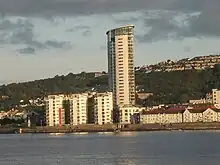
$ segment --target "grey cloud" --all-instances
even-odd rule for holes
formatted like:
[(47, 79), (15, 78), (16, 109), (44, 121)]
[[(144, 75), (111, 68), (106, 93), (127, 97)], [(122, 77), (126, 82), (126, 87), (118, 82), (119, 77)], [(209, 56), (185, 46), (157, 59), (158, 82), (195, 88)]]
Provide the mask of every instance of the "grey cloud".
[[(65, 48), (63, 47), (67, 48), (72, 47), (68, 42), (62, 42), (47, 40), (49, 41), (44, 42), (40, 43), (42, 42), (33, 41), (32, 43), (29, 44), (31, 45), (26, 48), (19, 49), (17, 50), (19, 53), (26, 54), (35, 54), (37, 48), (41, 48), (42, 51), (42, 49), (55, 48)], [(33, 47), (30, 47), (31, 46)]]
[(138, 21), (139, 19), (139, 18), (132, 16), (129, 18), (125, 19), (121, 19), (113, 18), (116, 23), (121, 24), (130, 24), (132, 22), (133, 23)]
[(43, 44), (47, 46), (46, 47), (60, 48), (62, 48), (66, 46), (70, 46), (70, 43), (66, 42), (62, 42), (47, 40), (49, 41), (47, 41)]
[(28, 47), (23, 49), (18, 50), (18, 52), (23, 53), (32, 53), (36, 51), (37, 50), (35, 49), (40, 50), (51, 48), (70, 48), (71, 46), (69, 42), (59, 41), (54, 41), (50, 40), (44, 41), (46, 42), (36, 40), (36, 38), (34, 34), (34, 25), (30, 22), (27, 20), (18, 19), (17, 21), (13, 22), (9, 20), (4, 20), (0, 21), (0, 44), (6, 44), (21, 45), (25, 45)]
[(42, 46), (42, 44), (41, 43), (34, 40), (35, 37), (34, 34), (33, 30), (34, 26), (32, 23), (27, 20), (18, 19), (17, 21), (13, 22), (9, 20), (6, 20), (0, 21), (0, 33), (3, 34), (4, 34), (4, 40), (3, 38), (5, 44), (22, 44), (29, 45), (35, 47), (41, 48)]
[(220, 1), (216, 0), (168, 0), (114, 0), (62, 0), (64, 1), (58, 0), (4, 0), (0, 0), (0, 11), (2, 11), (3, 15), (10, 15), (33, 16), (42, 16), (46, 15), (53, 16), (68, 16), (86, 14), (112, 13), (117, 12), (121, 12), (134, 11), (143, 9), (152, 10), (167, 10), (190, 11), (199, 11), (206, 10), (208, 6), (218, 6), (220, 3)]
[(33, 28), (33, 25), (27, 20), (18, 19), (16, 22), (12, 22), (9, 20), (7, 20), (3, 19), (0, 23), (0, 31), (4, 30), (5, 31), (11, 30), (18, 29), (22, 27), (29, 28)]
[(31, 44), (33, 41), (34, 36), (33, 31), (33, 29), (28, 27), (22, 27), (18, 29), (17, 29), (12, 32), (12, 34), (9, 39), (10, 41), (10, 43), (15, 44)]
[(87, 14), (102, 13), (117, 12), (126, 11), (134, 9), (138, 9), (143, 8), (142, 4), (143, 5), (145, 6), (157, 0), (151, 1), (153, 0), (135, 0), (138, 2), (134, 4), (133, 0), (127, 0), (125, 4), (123, 0), (113, 0), (109, 1), (109, 0), (105, 1), (101, 0), (65, 0), (61, 1), (57, 0), (7, 0), (0, 0), (1, 11), (7, 15), (12, 15), (33, 16), (42, 16), (47, 14), (48, 15), (66, 15), (64, 16), (71, 15)]
[(0, 24), (0, 30), (10, 30), (14, 29), (18, 27), (17, 24), (15, 24), (8, 20), (3, 20)]
[[(171, 39), (177, 39), (179, 36), (179, 40), (181, 38), (179, 33), (183, 33), (183, 31), (189, 27), (179, 27), (177, 23), (174, 21), (173, 23), (172, 21), (177, 14), (176, 12), (167, 12), (159, 11), (156, 13), (148, 13), (147, 12), (146, 17), (148, 17), (145, 21), (146, 30), (146, 34), (142, 35), (137, 35), (136, 37), (138, 41), (143, 42), (154, 42), (156, 41), (166, 39), (164, 40)], [(179, 30), (181, 29), (182, 31)]]
[(26, 47), (28, 48), (18, 49), (17, 51), (22, 54), (34, 54), (35, 52), (35, 48), (30, 47)]
[[(199, 38), (204, 37), (220, 37), (220, 12), (216, 10), (213, 10), (209, 12), (204, 11), (197, 15), (192, 13), (175, 12), (171, 11), (165, 13), (163, 12), (157, 15), (159, 16), (145, 19), (146, 34), (142, 35), (138, 35), (136, 39), (140, 42), (155, 42), (160, 40), (175, 39), (181, 39), (189, 37), (195, 37)], [(182, 25), (179, 25), (176, 16), (186, 15), (186, 19), (181, 21)]]
[(66, 32), (82, 32), (82, 35), (87, 37), (92, 35), (92, 31), (91, 31), (89, 26), (83, 25), (78, 25), (74, 27), (66, 30)]
[[(220, 12), (220, 0), (134, 0), (68, 0), (4, 0), (0, 0), (0, 10), (3, 16), (7, 17), (7, 15), (24, 16), (33, 17), (42, 17), (48, 19), (52, 19), (57, 16), (63, 17), (70, 16), (84, 15), (89, 14), (100, 14), (117, 13), (134, 11), (149, 10), (166, 10), (184, 13), (191, 13), (197, 11), (203, 13), (197, 18), (190, 18), (189, 23), (189, 29), (181, 28), (172, 23), (172, 24), (166, 22), (167, 18), (156, 19), (154, 20), (149, 20), (146, 25), (155, 29), (149, 34), (144, 37), (137, 37), (142, 39), (142, 41), (148, 40), (149, 41), (153, 40), (153, 41), (166, 38), (171, 36), (171, 38), (180, 38), (190, 36), (218, 36), (219, 34), (220, 20), (219, 22)], [(157, 32), (162, 30), (164, 34)], [(69, 29), (69, 31), (73, 31), (76, 29)], [(164, 27), (164, 29), (159, 27), (158, 26)], [(172, 32), (170, 29), (167, 28), (172, 28)]]
[(197, 17), (193, 17), (189, 20), (190, 22), (190, 31), (192, 35), (201, 36), (210, 36), (215, 37), (215, 36), (219, 37), (220, 35), (220, 9), (219, 11), (213, 10), (208, 13), (206, 12), (200, 13), (202, 14)]
[(66, 30), (66, 32), (75, 32), (83, 30), (88, 30), (91, 28), (89, 26), (83, 25), (78, 25), (74, 27)]

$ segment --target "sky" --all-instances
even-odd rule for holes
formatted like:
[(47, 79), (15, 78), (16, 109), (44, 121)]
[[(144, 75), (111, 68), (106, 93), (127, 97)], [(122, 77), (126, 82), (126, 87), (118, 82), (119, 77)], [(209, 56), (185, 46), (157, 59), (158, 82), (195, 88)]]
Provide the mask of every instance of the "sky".
[(182, 58), (213, 54), (219, 54), (220, 50), (219, 46), (220, 36), (220, 0), (115, 0), (0, 0), (0, 84), (5, 83), (29, 81), (39, 79), (53, 77), (56, 75), (65, 75), (71, 72), (74, 73), (94, 71), (107, 71), (106, 31), (111, 29), (130, 24), (135, 25), (135, 66), (139, 66), (157, 63), (168, 59), (177, 60)]

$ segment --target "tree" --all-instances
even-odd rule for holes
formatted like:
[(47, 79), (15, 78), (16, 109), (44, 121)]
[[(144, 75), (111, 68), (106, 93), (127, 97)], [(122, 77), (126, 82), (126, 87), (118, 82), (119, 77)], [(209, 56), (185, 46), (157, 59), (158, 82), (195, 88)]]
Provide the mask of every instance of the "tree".
[[(216, 65), (214, 69), (207, 69), (199, 71), (195, 70), (176, 71), (168, 72), (154, 72), (146, 73), (142, 71), (136, 71), (136, 75), (135, 77), (137, 85), (144, 89), (145, 92), (150, 92), (154, 95), (148, 99), (145, 104), (155, 104), (172, 103), (185, 102), (191, 99), (199, 99), (204, 97), (206, 93), (211, 91), (214, 88), (220, 88), (220, 65)], [(83, 72), (79, 74), (74, 74), (70, 73), (65, 76), (56, 76), (52, 78), (38, 80), (22, 83), (14, 83), (3, 86), (0, 86), (0, 96), (6, 95), (10, 98), (6, 100), (2, 100), (1, 104), (5, 107), (18, 104), (20, 99), (27, 100), (33, 98), (43, 97), (49, 94), (66, 93), (78, 92), (82, 92), (90, 90), (94, 88), (98, 91), (104, 91), (108, 90), (108, 76), (104, 75), (99, 77), (94, 77), (94, 74)]]

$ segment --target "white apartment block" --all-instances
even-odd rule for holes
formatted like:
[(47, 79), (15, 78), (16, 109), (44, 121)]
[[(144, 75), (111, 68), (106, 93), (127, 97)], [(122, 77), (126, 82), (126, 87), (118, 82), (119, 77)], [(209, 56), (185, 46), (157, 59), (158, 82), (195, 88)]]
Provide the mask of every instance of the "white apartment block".
[(111, 92), (113, 92), (113, 104), (114, 108), (123, 105), (135, 105), (135, 81), (134, 62), (133, 57), (134, 59), (134, 26), (132, 25), (127, 25), (129, 26), (125, 26), (110, 30), (106, 33), (107, 37), (108, 45), (108, 67), (109, 87)]
[(65, 124), (65, 113), (63, 107), (63, 100), (65, 100), (67, 96), (66, 96), (62, 94), (58, 95), (49, 95), (49, 96), (45, 98), (46, 112), (46, 120), (47, 126), (56, 126), (60, 125), (60, 126)]
[(207, 94), (206, 97), (206, 101), (213, 104), (220, 104), (220, 90), (216, 89), (212, 89), (212, 92)]
[(95, 124), (99, 124), (99, 125), (111, 123), (113, 122), (112, 120), (113, 104), (112, 92), (107, 92), (103, 93), (98, 93), (94, 95), (94, 120)]
[(87, 124), (88, 118), (88, 114), (87, 116), (88, 110), (88, 93), (81, 93), (79, 94), (72, 94), (70, 97), (70, 124), (72, 125)]
[[(49, 95), (45, 97), (46, 113), (46, 122), (48, 126), (56, 126), (60, 125), (61, 126), (67, 124), (73, 125), (88, 124), (89, 122), (89, 118), (92, 123), (101, 125), (102, 124), (112, 123), (113, 100), (113, 97), (112, 92), (106, 92), (104, 93), (83, 93), (67, 95), (62, 94), (56, 95)], [(69, 107), (67, 110), (64, 105), (64, 101), (69, 101)]]
[(145, 107), (141, 107), (128, 105), (123, 105), (125, 106), (121, 106), (119, 109), (120, 120), (120, 124), (131, 124), (131, 117), (135, 114), (137, 114), (147, 109)]
[(212, 103), (215, 104), (220, 104), (220, 90), (216, 89), (213, 89), (212, 92)]

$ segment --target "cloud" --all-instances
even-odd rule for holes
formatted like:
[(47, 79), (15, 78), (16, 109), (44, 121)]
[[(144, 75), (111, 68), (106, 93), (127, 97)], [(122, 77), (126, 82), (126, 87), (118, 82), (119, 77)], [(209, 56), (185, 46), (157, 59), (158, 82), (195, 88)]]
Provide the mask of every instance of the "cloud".
[(4, 20), (0, 21), (0, 44), (4, 44), (19, 45), (27, 46), (27, 48), (24, 48), (18, 49), (18, 52), (28, 54), (26, 53), (30, 53), (32, 54), (37, 50), (42, 50), (52, 48), (68, 48), (72, 47), (70, 43), (66, 41), (57, 41), (51, 40), (49, 39), (45, 41), (41, 41), (37, 40), (37, 38), (34, 32), (34, 24), (32, 24), (29, 20), (25, 19), (20, 19), (19, 17), (19, 19), (12, 21), (8, 19), (9, 20)]
[(209, 10), (212, 6), (220, 8), (220, 1), (216, 0), (184, 0), (134, 0), (91, 0), (6, 0), (0, 0), (1, 11), (3, 15), (7, 15), (36, 16), (45, 16), (43, 15), (52, 16), (71, 16), (76, 15), (108, 13), (134, 11), (143, 9), (152, 10), (167, 10), (190, 11), (194, 11)]
[(18, 49), (17, 51), (22, 54), (35, 54), (35, 49), (30, 47), (26, 47), (28, 48)]
[[(206, 36), (211, 37), (220, 36), (220, 29), (219, 31), (220, 23), (220, 1), (218, 0), (165, 0), (98, 0), (24, 0), (0, 0), (0, 10), (2, 14), (2, 18), (7, 18), (7, 16), (41, 17), (42, 18), (53, 21), (56, 16), (62, 17), (62, 18), (82, 15), (118, 13), (136, 11), (161, 11), (159, 12), (168, 11), (165, 15), (161, 15), (156, 18), (145, 18), (144, 23), (146, 28), (144, 36), (137, 36), (137, 39), (141, 42), (155, 42), (159, 40), (174, 39), (181, 39), (187, 37), (201, 37)], [(10, 41), (14, 43), (18, 43), (18, 39), (23, 43), (28, 42), (31, 47), (44, 48), (45, 45), (35, 39), (32, 31), (34, 27), (31, 26), (30, 22), (24, 22), (12, 24), (6, 20), (0, 27), (4, 29), (9, 26), (14, 29), (23, 24), (23, 31), (19, 31), (13, 32), (12, 38), (9, 37)], [(80, 31), (85, 36), (90, 36), (91, 32), (90, 28), (84, 25), (80, 25), (69, 29), (65, 32), (73, 32)], [(124, 19), (123, 18), (115, 19), (115, 23), (122, 23), (127, 24), (130, 22), (135, 22), (139, 20), (139, 18), (130, 16), (132, 17)], [(183, 21), (188, 23), (188, 25), (178, 26), (176, 19), (176, 14), (184, 15), (184, 14), (189, 16)], [(197, 12), (202, 13), (198, 16), (192, 16), (191, 14)], [(148, 17), (149, 13), (145, 16)]]
[(27, 20), (18, 19), (15, 23), (10, 21), (11, 20), (5, 20), (3, 19), (0, 23), (0, 31), (8, 31), (23, 27), (26, 27), (33, 28), (33, 25)]
[(220, 37), (220, 10), (214, 10), (207, 12), (202, 12), (197, 18), (196, 16), (192, 17), (189, 21), (190, 21), (190, 31), (193, 37), (194, 36), (201, 36), (208, 37), (206, 36), (217, 37), (215, 36)]
[(91, 27), (84, 25), (80, 25), (82, 24), (78, 25), (72, 28), (66, 30), (66, 32), (81, 32), (83, 36), (87, 37), (92, 35)]
[(61, 48), (69, 46), (71, 46), (69, 42), (65, 42), (53, 41), (49, 40), (47, 41), (43, 44), (47, 47), (57, 48)]
[(27, 21), (29, 20), (17, 19), (17, 21), (6, 20), (0, 21), (0, 33), (3, 37), (2, 36), (2, 41), (5, 41), (0, 43), (5, 44), (14, 44), (12, 45), (22, 44), (34, 46), (39, 46), (42, 47), (39, 45), (41, 44), (34, 40), (34, 35), (33, 30), (34, 26), (31, 22)]
[(34, 38), (33, 30), (32, 26), (31, 28), (27, 26), (21, 26), (21, 27), (12, 31), (12, 35), (10, 36), (9, 37), (9, 42), (12, 44), (26, 44), (31, 45), (35, 44), (34, 41), (35, 43)]
[(205, 37), (220, 37), (220, 12), (215, 10), (207, 12), (206, 11), (200, 12), (185, 12), (171, 11), (167, 11), (147, 12), (146, 15), (146, 19), (144, 20), (145, 30), (145, 34), (143, 35), (137, 35), (136, 37), (139, 42), (155, 42), (161, 40), (166, 40), (170, 39), (177, 40), (190, 37), (194, 37), (198, 38)]
[(56, 15), (62, 16), (62, 15), (66, 16), (90, 14), (105, 13), (116, 12), (120, 12), (140, 9), (141, 8), (146, 7), (155, 1), (159, 1), (158, 0), (154, 0), (154, 1), (150, 0), (135, 0), (138, 2), (137, 3), (132, 0), (126, 0), (125, 4), (125, 0), (113, 0), (109, 1), (97, 0), (62, 0), (64, 1), (58, 0), (10, 0), (4, 1), (6, 0), (0, 0), (0, 4), (2, 13), (4, 13), (4, 15), (9, 15), (32, 16), (40, 16), (49, 15), (58, 16)]
[(113, 18), (116, 23), (120, 24), (124, 23), (122, 24), (130, 24), (132, 22), (136, 22), (140, 19), (139, 18), (132, 16), (130, 18), (122, 19), (124, 18), (119, 19), (115, 18)]
[(66, 30), (66, 32), (76, 32), (84, 30), (88, 30), (91, 28), (89, 26), (83, 25), (78, 25), (74, 27)]
[[(189, 27), (188, 22), (189, 16), (186, 17), (188, 18), (184, 18), (184, 13), (181, 13), (173, 11), (153, 11), (151, 12), (146, 12), (145, 15), (146, 19), (144, 21), (145, 30), (145, 34), (143, 35), (137, 35), (136, 38), (141, 42), (155, 42), (160, 40), (175, 39), (181, 39), (182, 35), (186, 35), (187, 32)], [(184, 22), (187, 21), (187, 23)]]

